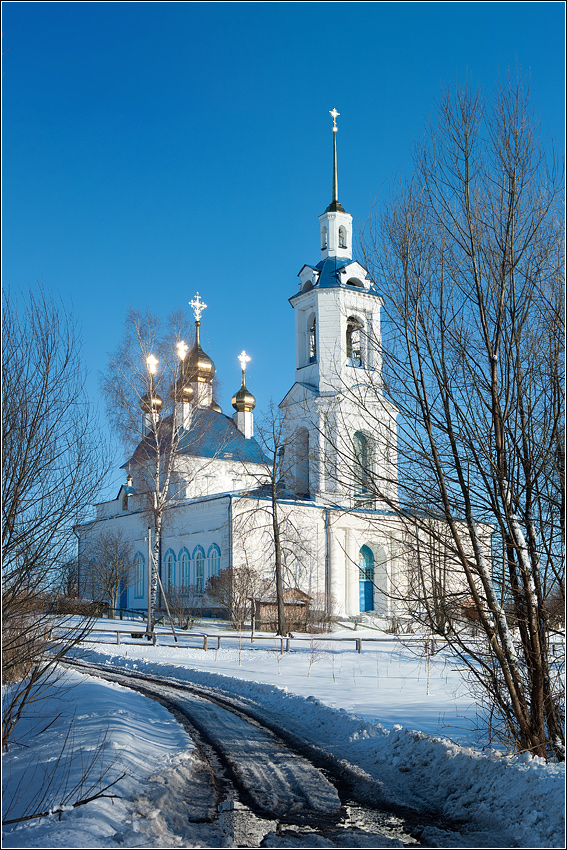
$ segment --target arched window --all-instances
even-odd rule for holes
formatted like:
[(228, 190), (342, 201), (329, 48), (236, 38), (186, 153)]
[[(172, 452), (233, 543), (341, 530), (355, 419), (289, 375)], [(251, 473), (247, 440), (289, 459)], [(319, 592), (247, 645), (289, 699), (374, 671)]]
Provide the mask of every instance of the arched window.
[(174, 586), (175, 582), (175, 555), (172, 550), (168, 550), (165, 557), (165, 589), (168, 590)]
[(360, 610), (361, 612), (374, 610), (374, 555), (371, 549), (364, 544), (359, 551), (359, 580)]
[(370, 490), (370, 456), (368, 438), (362, 433), (358, 431), (353, 435), (353, 459), (354, 495), (360, 495), (367, 494)]
[(359, 320), (352, 316), (347, 319), (346, 342), (346, 352), (348, 365), (358, 367), (362, 366), (362, 335), (363, 325)]
[(135, 598), (142, 598), (144, 593), (144, 584), (145, 564), (143, 555), (141, 553), (137, 553), (134, 559), (135, 585)]
[(314, 315), (310, 322), (308, 330), (309, 354), (309, 362), (311, 363), (316, 362), (317, 358), (317, 339), (316, 318)]
[(180, 584), (182, 588), (186, 588), (190, 585), (189, 562), (189, 554), (186, 548), (181, 550), (179, 558), (180, 570)]
[(128, 494), (125, 492), (122, 497), (122, 511), (127, 511), (128, 509)]
[(209, 548), (209, 573), (211, 577), (219, 575), (220, 569), (220, 548), (215, 544)]
[(339, 226), (339, 248), (347, 249), (347, 241), (346, 230), (343, 226)]
[(197, 593), (201, 593), (204, 592), (204, 566), (205, 554), (203, 549), (199, 546), (194, 551), (193, 555), (195, 566), (195, 584)]
[(327, 227), (323, 227), (321, 233), (321, 247), (322, 249), (326, 249), (328, 245)]

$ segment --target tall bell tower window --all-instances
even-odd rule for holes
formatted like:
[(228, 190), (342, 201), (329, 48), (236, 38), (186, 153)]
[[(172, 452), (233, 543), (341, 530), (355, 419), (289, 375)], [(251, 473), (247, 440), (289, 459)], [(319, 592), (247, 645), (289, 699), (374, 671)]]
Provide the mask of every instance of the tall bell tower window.
[(346, 230), (343, 226), (339, 226), (339, 248), (346, 249), (347, 247), (347, 241)]
[(370, 473), (369, 464), (370, 456), (368, 440), (366, 436), (358, 430), (353, 437), (354, 459), (353, 467), (354, 487), (354, 494), (357, 496), (367, 494), (370, 490)]
[(347, 321), (346, 340), (346, 352), (348, 365), (358, 367), (362, 367), (362, 333), (363, 327), (361, 322), (354, 317), (349, 317)]
[(317, 358), (317, 340), (316, 319), (314, 316), (310, 323), (308, 331), (309, 355), (309, 363), (316, 362)]
[(322, 228), (321, 235), (321, 247), (323, 250), (328, 248), (328, 234), (327, 229), (325, 226)]

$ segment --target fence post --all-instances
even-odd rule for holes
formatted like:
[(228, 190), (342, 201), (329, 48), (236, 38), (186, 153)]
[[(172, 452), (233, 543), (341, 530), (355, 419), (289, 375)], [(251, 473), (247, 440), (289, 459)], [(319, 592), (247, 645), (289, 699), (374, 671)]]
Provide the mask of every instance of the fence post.
[(289, 652), (290, 650), (290, 639), (288, 638), (286, 642), (286, 652)]
[(207, 651), (207, 646), (208, 636), (206, 635), (204, 635), (203, 643), (203, 647), (204, 651)]
[(280, 638), (280, 654), (283, 654), (284, 649), (283, 646), (284, 639), (282, 638)]
[(217, 638), (217, 649), (220, 649), (221, 645), (221, 638), (220, 634)]
[(360, 655), (362, 648), (362, 640), (361, 638), (357, 638), (356, 641), (357, 649), (357, 651)]
[(154, 631), (153, 636), (153, 646), (156, 646), (157, 642), (157, 635)]
[(117, 638), (117, 645), (120, 645), (120, 632), (118, 631), (116, 632)]

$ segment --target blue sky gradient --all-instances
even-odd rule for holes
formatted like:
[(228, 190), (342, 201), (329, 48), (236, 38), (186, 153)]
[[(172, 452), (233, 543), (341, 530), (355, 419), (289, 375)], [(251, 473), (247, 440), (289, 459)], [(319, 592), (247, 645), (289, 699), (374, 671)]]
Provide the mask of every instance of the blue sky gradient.
[(490, 94), (498, 79), (516, 66), (530, 81), (546, 144), (564, 145), (564, 4), (559, 2), (449, 3), (318, 2), (314, 3), (110, 3), (5, 2), (3, 14), (3, 284), (15, 291), (39, 286), (58, 294), (74, 313), (82, 329), (90, 395), (101, 406), (97, 378), (119, 341), (128, 307), (148, 308), (162, 316), (184, 307), (198, 290), (208, 307), (203, 316), (202, 344), (217, 366), (222, 410), (231, 415), (230, 399), (241, 383), (237, 356), (244, 347), (251, 356), (247, 380), (261, 414), (271, 396), (278, 403), (293, 383), (295, 365), (293, 313), (287, 299), (296, 292), (299, 268), (319, 260), (318, 216), (331, 200), (331, 108), (338, 108), (339, 198), (359, 231), (398, 177), (411, 171), (411, 151), (444, 87), (467, 80)]

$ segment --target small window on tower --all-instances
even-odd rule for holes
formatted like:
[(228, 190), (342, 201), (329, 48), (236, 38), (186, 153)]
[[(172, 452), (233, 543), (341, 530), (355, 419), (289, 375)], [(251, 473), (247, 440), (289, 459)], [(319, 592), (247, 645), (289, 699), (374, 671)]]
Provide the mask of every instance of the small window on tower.
[(347, 321), (346, 342), (347, 363), (351, 366), (358, 367), (362, 367), (362, 333), (363, 327), (361, 322), (354, 317), (350, 317)]
[(339, 228), (339, 248), (347, 249), (347, 244), (346, 229), (342, 226), (340, 227)]
[(309, 362), (311, 363), (316, 362), (317, 358), (316, 317), (313, 317), (312, 321), (309, 327)]
[(328, 245), (327, 227), (323, 227), (321, 233), (321, 247), (322, 249), (326, 249)]

